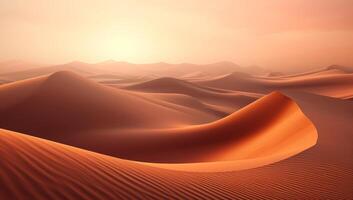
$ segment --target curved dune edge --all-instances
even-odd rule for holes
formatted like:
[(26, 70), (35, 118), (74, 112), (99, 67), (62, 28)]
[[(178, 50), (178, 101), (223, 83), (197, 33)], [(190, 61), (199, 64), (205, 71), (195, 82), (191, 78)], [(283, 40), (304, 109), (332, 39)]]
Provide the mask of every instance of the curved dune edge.
[[(289, 98), (277, 92), (269, 94), (238, 111), (220, 120), (207, 124), (176, 129), (171, 129), (151, 131), (131, 132), (124, 134), (113, 133), (109, 135), (102, 132), (100, 135), (104, 139), (102, 144), (110, 145), (106, 142), (113, 141), (121, 141), (111, 145), (113, 149), (111, 155), (124, 159), (146, 164), (151, 166), (175, 170), (204, 172), (209, 171), (233, 171), (253, 168), (277, 162), (299, 153), (315, 145), (318, 137), (316, 128), (310, 120), (305, 116), (296, 103)], [(97, 144), (96, 140), (91, 143)]]
[[(276, 162), (285, 159), (301, 152), (292, 152), (288, 154), (277, 155), (268, 157), (245, 160), (218, 162), (192, 163), (180, 164), (168, 164), (158, 163), (140, 162), (122, 159), (86, 150), (55, 142), (3, 129), (0, 129), (0, 153), (3, 163), (0, 167), (1, 174), (7, 174), (9, 173), (5, 168), (15, 163), (16, 167), (11, 167), (11, 170), (24, 170), (28, 168), (28, 165), (52, 165), (47, 162), (57, 161), (61, 163), (60, 169), (68, 170), (74, 166), (70, 166), (70, 162), (74, 161), (82, 164), (87, 159), (94, 163), (98, 162), (94, 165), (99, 165), (101, 159), (112, 164), (113, 166), (118, 167), (123, 164), (127, 165), (131, 165), (135, 168), (144, 168), (144, 166), (172, 170), (190, 172), (217, 172), (238, 171), (262, 166)], [(51, 156), (50, 160), (45, 156)], [(41, 177), (33, 177), (36, 178), (43, 178)], [(47, 172), (40, 172), (45, 174)], [(58, 170), (54, 168), (53, 170)]]
[[(0, 87), (0, 97), (3, 101), (0, 105), (0, 127), (6, 129), (29, 134), (42, 138), (127, 160), (150, 163), (154, 166), (176, 170), (197, 171), (232, 171), (252, 168), (276, 162), (287, 158), (313, 146), (317, 140), (317, 132), (313, 124), (301, 111), (297, 104), (289, 98), (278, 92), (273, 92), (267, 95), (226, 117), (207, 124), (191, 126), (186, 125), (181, 128), (169, 128), (176, 123), (195, 121), (205, 121), (207, 116), (200, 113), (177, 107), (163, 107), (157, 99), (103, 86), (72, 73), (63, 71), (50, 76), (18, 82)], [(62, 83), (70, 84), (70, 88), (66, 88)]]
[[(352, 181), (353, 173), (351, 165), (350, 153), (346, 150), (351, 148), (349, 118), (345, 128), (338, 127), (337, 137), (332, 137), (332, 133), (336, 128), (332, 128), (325, 132), (325, 127), (319, 126), (320, 134), (320, 139), (315, 147), (299, 155), (278, 163), (259, 168), (231, 173), (191, 173), (161, 169), (141, 165), (49, 141), (5, 130), (0, 130), (0, 199), (277, 199), (352, 199)], [(329, 127), (329, 121), (322, 121), (326, 123)]]
[[(304, 115), (296, 104), (289, 98), (275, 91), (237, 112), (227, 117), (212, 123), (192, 128), (180, 129), (186, 132), (170, 132), (178, 137), (170, 139), (171, 135), (164, 135), (168, 140), (161, 139), (160, 135), (156, 138), (164, 143), (172, 141), (177, 142), (179, 134), (187, 134), (179, 140), (185, 142), (185, 136), (192, 141), (202, 141), (199, 144), (183, 149), (173, 147), (169, 148), (158, 143), (149, 143), (148, 139), (151, 135), (145, 139), (143, 144), (153, 144), (157, 145), (157, 152), (162, 152), (164, 147), (168, 155), (177, 159), (187, 159), (187, 156), (182, 153), (195, 154), (196, 158), (205, 157), (207, 159), (199, 163), (192, 155), (189, 161), (176, 163), (170, 162), (159, 163), (152, 160), (137, 161), (134, 156), (142, 154), (148, 158), (154, 153), (144, 146), (130, 147), (130, 151), (140, 150), (138, 154), (131, 154), (131, 157), (119, 157), (130, 162), (155, 167), (173, 170), (196, 172), (215, 172), (236, 171), (258, 167), (274, 163), (283, 160), (299, 153), (315, 145), (317, 141), (317, 133), (316, 129), (309, 119)], [(270, 119), (268, 123), (263, 124), (255, 129), (248, 129), (249, 125), (246, 119), (257, 120), (252, 113), (258, 118), (262, 116), (257, 114), (259, 108), (266, 107), (261, 112), (268, 112), (269, 108), (275, 112), (273, 107), (267, 102), (276, 103), (279, 108), (279, 113)], [(237, 132), (243, 130), (246, 134), (238, 139)], [(241, 123), (246, 123), (245, 128), (236, 129), (238, 126), (242, 126)], [(214, 141), (218, 137), (226, 137), (218, 141)], [(204, 136), (211, 139), (202, 140)], [(210, 156), (206, 152), (211, 152)], [(69, 146), (64, 147), (69, 149)], [(179, 147), (177, 143), (176, 147)]]
[[(173, 164), (141, 162), (131, 161), (136, 163), (154, 167), (165, 169), (178, 171), (197, 172), (226, 172), (237, 171), (255, 168), (260, 167), (278, 162), (284, 160), (302, 152), (306, 150), (306, 149), (303, 150), (286, 154), (277, 155), (259, 158), (233, 161), (222, 161), (214, 162), (192, 163)], [(308, 149), (315, 145), (315, 144), (306, 148)]]
[[(266, 101), (266, 98), (274, 100), (277, 98), (285, 98), (290, 101), (287, 109), (276, 122), (275, 124), (271, 124), (267, 127), (261, 129), (262, 133), (257, 133), (251, 136), (244, 141), (234, 145), (234, 147), (227, 148), (229, 152), (221, 153), (219, 157), (228, 157), (234, 155), (241, 158), (240, 159), (221, 161), (182, 163), (165, 163), (143, 162), (135, 162), (142, 164), (160, 168), (180, 171), (201, 172), (219, 172), (236, 171), (254, 168), (263, 166), (281, 161), (300, 153), (314, 146), (317, 142), (318, 136), (316, 128), (310, 120), (305, 115), (294, 101), (278, 92), (274, 92), (257, 101), (232, 115), (239, 114), (242, 118), (241, 113), (247, 113), (254, 111), (254, 107)], [(265, 143), (272, 143), (274, 141), (273, 146), (281, 146), (276, 149), (276, 147), (269, 153), (260, 153), (250, 156), (239, 155), (236, 151), (239, 151), (245, 155), (248, 149), (253, 155), (253, 151), (249, 148), (257, 147), (253, 145), (260, 144), (266, 148), (271, 148)], [(230, 116), (205, 126), (213, 127), (223, 123), (228, 120), (233, 120), (234, 116), (230, 115)], [(287, 140), (283, 137), (290, 137), (291, 142), (283, 144), (275, 140)], [(266, 151), (264, 148), (258, 147), (260, 151)], [(281, 131), (287, 131), (288, 133), (282, 135)], [(282, 125), (289, 127), (281, 128)], [(266, 141), (266, 136), (268, 140), (274, 140), (272, 141)], [(289, 126), (288, 124), (293, 125), (297, 127)]]

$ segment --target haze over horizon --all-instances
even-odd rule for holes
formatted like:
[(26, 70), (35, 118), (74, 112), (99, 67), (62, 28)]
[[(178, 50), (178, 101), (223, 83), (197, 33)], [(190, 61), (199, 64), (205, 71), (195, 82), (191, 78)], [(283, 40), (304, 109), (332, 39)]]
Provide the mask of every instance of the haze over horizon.
[(133, 2), (115, 1), (53, 1), (49, 2), (39, 0), (27, 1), (13, 0), (0, 1), (0, 25), (2, 29), (2, 34), (0, 38), (0, 61), (16, 59), (52, 64), (66, 63), (75, 60), (92, 63), (99, 62), (110, 59), (135, 63), (154, 63), (158, 62), (203, 64), (224, 61), (230, 61), (243, 66), (256, 65), (266, 68), (282, 71), (297, 71), (332, 65), (332, 64), (352, 66), (353, 60), (351, 53), (353, 49), (353, 1), (346, 0), (282, 1), (277, 0), (263, 1), (226, 0), (205, 2), (199, 0), (168, 2), (158, 0)]
[(54, 199), (121, 200), (130, 199), (318, 199), (353, 200), (353, 26), (353, 0), (183, 0), (177, 1), (153, 0), (0, 0), (0, 200), (25, 199), (41, 200)]

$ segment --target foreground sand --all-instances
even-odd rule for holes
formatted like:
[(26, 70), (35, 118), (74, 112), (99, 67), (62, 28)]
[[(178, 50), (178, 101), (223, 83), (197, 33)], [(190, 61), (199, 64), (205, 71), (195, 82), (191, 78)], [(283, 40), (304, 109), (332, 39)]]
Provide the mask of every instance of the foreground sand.
[[(0, 198), (5, 199), (125, 199), (137, 198), (158, 199), (163, 198), (190, 199), (249, 198), (255, 199), (276, 198), (293, 198), (350, 199), (352, 195), (351, 187), (352, 185), (353, 171), (345, 160), (333, 162), (331, 157), (314, 158), (313, 154), (318, 154), (317, 150), (310, 151), (276, 164), (249, 170), (234, 172), (204, 173), (194, 173), (178, 171), (173, 171), (156, 168), (87, 151), (37, 138), (4, 130), (0, 130), (0, 153), (1, 157), (0, 174)], [(332, 154), (341, 153), (336, 150)]]

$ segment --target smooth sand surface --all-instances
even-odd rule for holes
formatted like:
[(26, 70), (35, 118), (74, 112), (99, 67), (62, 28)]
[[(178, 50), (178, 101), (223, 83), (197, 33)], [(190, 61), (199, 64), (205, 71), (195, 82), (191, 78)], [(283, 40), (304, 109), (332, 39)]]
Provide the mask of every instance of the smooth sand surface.
[[(272, 157), (251, 166), (257, 166), (277, 161), (302, 151), (312, 146), (316, 143), (317, 134), (315, 128), (293, 101), (279, 93), (273, 93), (224, 118), (213, 122), (199, 125), (168, 128), (168, 124), (181, 124), (180, 120), (186, 120), (186, 115), (178, 117), (179, 113), (156, 100), (146, 101), (147, 97), (135, 96), (124, 91), (103, 86), (69, 72), (59, 72), (47, 77), (37, 78), (10, 84), (0, 87), (0, 94), (7, 98), (2, 105), (1, 127), (22, 132), (102, 153), (132, 160), (162, 163), (180, 163), (226, 161), (248, 160), (256, 158)], [(201, 114), (194, 110), (174, 105), (174, 109), (179, 109), (180, 113), (191, 112), (202, 121), (207, 113)], [(61, 83), (70, 83), (71, 88), (62, 88)], [(244, 164), (240, 168), (251, 168)], [(63, 99), (59, 97), (67, 97)]]
[(145, 77), (144, 80), (151, 80), (151, 79), (169, 76), (178, 77), (187, 77), (197, 75), (196, 77), (213, 77), (230, 73), (234, 71), (242, 70), (243, 71), (249, 71), (245, 68), (243, 68), (233, 63), (227, 62), (223, 62), (201, 65), (185, 63), (179, 64), (160, 63), (142, 64), (136, 64), (124, 62), (119, 62), (111, 60), (105, 62), (95, 63), (88, 63), (76, 61), (58, 65), (43, 66), (20, 62), (6, 62), (0, 63), (0, 79), (5, 77), (13, 81), (20, 80), (37, 76), (48, 75), (55, 72), (65, 70), (72, 71), (83, 76), (93, 77), (104, 74), (112, 77), (112, 75), (127, 78)]
[(48, 139), (52, 136), (58, 139), (71, 135), (71, 133), (105, 129), (146, 128), (178, 127), (190, 124), (198, 124), (213, 121), (218, 118), (210, 114), (179, 106), (156, 99), (149, 99), (141, 95), (123, 90), (107, 87), (79, 76), (71, 72), (63, 71), (52, 74), (49, 76), (34, 78), (2, 85), (0, 87), (1, 110), (0, 123), (1, 127), (26, 133), (32, 133)]
[(340, 73), (335, 73), (336, 70), (328, 69), (330, 70), (320, 71), (320, 73), (311, 73), (292, 76), (284, 77), (266, 77), (254, 76), (247, 74), (237, 72), (218, 78), (207, 80), (194, 81), (198, 84), (204, 86), (230, 90), (243, 91), (259, 93), (266, 93), (270, 91), (287, 89), (286, 90), (302, 91), (332, 97), (345, 99), (346, 96), (353, 95), (353, 74), (344, 72)]
[[(353, 102), (314, 94), (320, 92), (325, 95), (350, 99), (350, 72), (344, 68), (332, 67), (323, 71), (286, 77), (280, 76), (255, 76), (237, 72), (227, 76), (210, 77), (193, 73), (189, 77), (199, 76), (190, 82), (173, 78), (160, 78), (126, 87), (110, 87), (66, 71), (0, 85), (0, 139), (0, 199), (229, 199), (353, 199), (353, 153), (352, 136)], [(282, 92), (273, 92), (261, 97), (266, 92), (278, 87)], [(93, 71), (85, 75), (105, 74)], [(96, 78), (117, 78), (104, 75)], [(243, 101), (252, 97), (253, 101)]]
[(198, 100), (204, 103), (213, 105), (217, 107), (226, 107), (230, 110), (234, 111), (243, 107), (247, 105), (263, 95), (260, 94), (247, 92), (232, 91), (201, 86), (195, 83), (192, 83), (187, 81), (174, 78), (161, 78), (153, 80), (144, 82), (138, 84), (134, 84), (123, 88), (124, 89), (143, 92), (148, 93), (155, 93), (178, 94), (187, 95), (187, 96), (196, 98)]
[[(124, 132), (113, 130), (107, 130), (89, 134), (88, 138), (76, 137), (70, 144), (103, 153), (126, 159), (141, 161), (160, 163), (184, 163), (205, 162), (251, 160), (257, 158), (268, 158), (266, 162), (275, 162), (300, 152), (314, 145), (317, 139), (317, 133), (315, 128), (310, 121), (304, 115), (293, 101), (279, 93), (271, 93), (240, 110), (226, 117), (211, 123), (201, 125), (170, 129), (139, 130), (131, 129)], [(249, 168), (256, 164), (252, 164), (250, 167), (245, 164), (239, 168)], [(256, 165), (263, 165), (259, 161)]]
[[(4, 130), (0, 130), (0, 153), (1, 157), (0, 174), (0, 196), (4, 199), (127, 199), (131, 198), (166, 199), (174, 198), (179, 199), (279, 199), (352, 199), (353, 171), (351, 167), (352, 162), (349, 156), (352, 152), (347, 150), (352, 149), (351, 134), (344, 130), (345, 122), (343, 121), (337, 129), (340, 130), (333, 139), (330, 131), (323, 131), (319, 138), (317, 145), (303, 153), (280, 162), (262, 167), (248, 170), (232, 172), (219, 172), (195, 173), (162, 169), (158, 167), (152, 167), (145, 163), (137, 163), (107, 156), (17, 133)], [(309, 111), (314, 119), (323, 122), (331, 120), (332, 116), (318, 118)], [(337, 114), (347, 105), (339, 103)], [(320, 103), (326, 105), (326, 99)], [(299, 96), (305, 101), (307, 97)], [(333, 101), (328, 104), (337, 104)], [(319, 126), (319, 131), (324, 127)], [(320, 107), (312, 108), (314, 110)]]

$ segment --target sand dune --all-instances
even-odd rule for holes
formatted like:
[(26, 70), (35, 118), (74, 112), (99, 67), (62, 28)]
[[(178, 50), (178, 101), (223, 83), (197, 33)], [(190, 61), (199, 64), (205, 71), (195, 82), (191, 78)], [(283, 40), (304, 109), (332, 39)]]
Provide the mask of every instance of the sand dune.
[(16, 72), (40, 67), (42, 67), (45, 65), (41, 64), (32, 62), (28, 62), (20, 60), (10, 60), (6, 61), (0, 62), (0, 74), (4, 74)]
[[(44, 66), (39, 65), (31, 67), (33, 65), (27, 64), (15, 64), (20, 66), (15, 69), (17, 70), (10, 70), (15, 68), (14, 67), (6, 67), (6, 69), (0, 71), (0, 76), (14, 81), (38, 76), (47, 75), (58, 71), (69, 70), (84, 76), (95, 76), (103, 74), (106, 74), (118, 76), (126, 78), (131, 77), (148, 77), (147, 81), (155, 78), (167, 76), (173, 76), (177, 77), (201, 71), (205, 75), (209, 76), (224, 75), (236, 70), (244, 70), (240, 67), (230, 62), (223, 62), (205, 65), (198, 65), (185, 63), (181, 64), (158, 63), (144, 64), (136, 64), (124, 62), (119, 62), (111, 60), (98, 63), (87, 63), (76, 61), (68, 63), (42, 67)], [(3, 63), (4, 67), (10, 65), (15, 65), (10, 63)]]
[[(10, 97), (2, 106), (1, 127), (24, 132), (106, 154), (128, 159), (151, 162), (178, 163), (227, 161), (243, 160), (241, 165), (233, 164), (241, 169), (272, 163), (298, 153), (315, 144), (316, 140), (316, 132), (314, 127), (302, 113), (295, 103), (288, 98), (278, 93), (273, 93), (259, 100), (239, 111), (223, 119), (204, 125), (170, 129), (160, 129), (171, 123), (180, 123), (181, 118), (186, 120), (185, 116), (177, 116), (177, 112), (151, 103), (144, 98), (111, 88), (102, 86), (78, 76), (70, 72), (59, 72), (47, 77), (33, 79), (6, 85), (0, 88), (0, 94)], [(71, 87), (63, 91), (60, 83), (69, 83)], [(252, 161), (249, 165), (244, 160), (249, 160), (262, 157), (262, 161)], [(14, 100), (8, 93), (24, 95)], [(143, 107), (143, 114), (134, 108)], [(158, 112), (158, 116), (149, 116)], [(155, 127), (149, 131), (147, 127)], [(10, 104), (18, 104), (14, 107)], [(201, 114), (196, 117), (202, 118)], [(19, 105), (15, 100), (20, 101)]]
[(307, 92), (328, 96), (339, 98), (344, 98), (347, 96), (353, 95), (353, 74), (347, 73), (340, 74), (332, 73), (328, 73), (324, 75), (313, 75), (313, 74), (297, 76), (287, 77), (258, 77), (252, 76), (248, 74), (238, 73), (234, 73), (220, 78), (209, 80), (201, 81), (197, 81), (197, 83), (204, 86), (241, 91), (247, 91), (261, 93), (265, 93), (274, 90), (281, 90), (288, 89)]
[(4, 84), (10, 82), (9, 80), (4, 79), (0, 79), (0, 84)]
[[(236, 172), (194, 173), (179, 171), (172, 171), (150, 166), (146, 163), (137, 163), (107, 156), (17, 133), (4, 130), (0, 130), (0, 153), (1, 157), (0, 174), (0, 198), (5, 199), (121, 199), (131, 198), (168, 199), (172, 198), (193, 199), (311, 199), (352, 199), (352, 186), (353, 170), (349, 166), (350, 158), (343, 153), (351, 142), (346, 138), (347, 134), (338, 133), (338, 137), (332, 138), (328, 132), (323, 131), (319, 138), (318, 143), (315, 147), (299, 155), (278, 163), (259, 168)], [(342, 147), (331, 149), (331, 145), (339, 145), (342, 141)], [(305, 96), (300, 96), (305, 103), (309, 99)], [(322, 156), (326, 151), (331, 152), (326, 156)], [(313, 111), (320, 107), (312, 107)], [(338, 101), (333, 100), (333, 105)], [(325, 101), (321, 101), (324, 106)]]
[[(144, 77), (143, 80), (150, 80), (162, 77), (173, 77), (191, 79), (199, 79), (215, 77), (225, 75), (235, 71), (248, 72), (254, 74), (262, 74), (262, 70), (258, 68), (246, 67), (242, 67), (230, 62), (221, 62), (201, 65), (188, 63), (174, 64), (159, 62), (161, 63), (138, 64), (123, 62), (118, 62), (113, 60), (109, 60), (98, 63), (87, 63), (78, 61), (57, 65), (47, 66), (28, 64), (27, 63), (15, 64), (19, 66), (13, 71), (14, 67), (8, 66), (12, 63), (4, 63), (4, 67), (6, 64), (6, 69), (0, 70), (0, 77), (7, 78), (13, 81), (36, 77), (37, 76), (48, 75), (55, 72), (65, 70), (69, 70), (84, 76), (99, 76), (104, 75), (124, 77), (124, 79), (129, 79), (129, 77), (138, 78)], [(0, 62), (0, 68), (2, 65)]]
[(33, 69), (28, 69), (28, 68), (24, 70), (1, 74), (0, 76), (8, 79), (14, 81), (32, 78), (39, 76), (49, 75), (56, 72), (61, 71), (71, 71), (81, 75), (82, 76), (90, 76), (95, 75), (98, 73), (102, 73), (106, 72), (100, 69), (96, 68), (90, 64), (82, 62), (75, 61), (69, 63), (58, 65), (49, 66), (32, 68)]
[(161, 78), (125, 87), (123, 88), (129, 90), (153, 93), (181, 94), (193, 97), (207, 104), (210, 104), (216, 106), (227, 107), (227, 110), (231, 110), (234, 111), (247, 105), (252, 102), (258, 98), (263, 95), (247, 92), (236, 92), (232, 91), (213, 88), (201, 86), (194, 83), (174, 78)]
[(163, 62), (146, 64), (136, 64), (124, 62), (107, 61), (101, 63), (95, 64), (100, 67), (110, 71), (114, 73), (122, 73), (125, 75), (148, 76), (153, 78), (170, 76), (175, 77), (187, 77), (191, 76), (194, 77), (198, 77), (224, 75), (232, 72), (236, 70), (247, 70), (233, 63), (229, 62), (221, 62), (209, 64), (201, 65), (188, 63), (172, 64)]
[(238, 104), (237, 106), (231, 107), (233, 106), (218, 105), (207, 103), (200, 99), (188, 95), (172, 93), (144, 93), (144, 96), (149, 97), (147, 98), (157, 99), (181, 106), (187, 107), (187, 108), (199, 110), (199, 111), (209, 113), (213, 115), (218, 116), (218, 118), (222, 118), (234, 112), (239, 109), (241, 102), (234, 102), (234, 104)]
[(0, 117), (0, 125), (1, 127), (26, 133), (35, 133), (45, 138), (57, 137), (63, 138), (73, 132), (89, 131), (103, 129), (132, 128), (150, 128), (175, 127), (183, 125), (205, 123), (216, 119), (213, 116), (201, 113), (194, 110), (178, 107), (173, 104), (168, 104), (157, 99), (149, 99), (140, 95), (126, 91), (104, 86), (79, 76), (71, 72), (56, 72), (48, 77), (42, 77), (25, 80), (3, 85), (0, 86), (0, 97), (1, 101), (0, 110), (2, 114)]
[(94, 75), (88, 76), (88, 78), (100, 81), (113, 80), (119, 80), (127, 78), (122, 76), (110, 74), (96, 74), (98, 75)]
[(166, 77), (173, 77), (199, 83), (203, 86), (213, 87), (241, 91), (246, 92), (261, 93), (265, 94), (274, 90), (289, 89), (298, 90), (328, 96), (339, 98), (346, 98), (353, 95), (352, 86), (353, 73), (353, 68), (344, 66), (334, 65), (301, 73), (286, 75), (281, 75), (281, 72), (275, 72), (269, 73), (256, 67), (240, 67), (232, 63), (226, 62), (222, 62), (205, 65), (198, 65), (185, 63), (179, 64), (158, 63), (146, 64), (135, 64), (123, 62), (109, 61), (93, 64), (74, 61), (70, 63), (59, 65), (31, 68), (27, 70), (18, 70), (10, 72), (0, 72), (0, 79), (13, 81), (36, 77), (37, 76), (48, 75), (57, 71), (66, 70), (72, 71), (78, 74), (115, 87), (124, 86)]
[(312, 76), (324, 75), (343, 74), (348, 74), (353, 73), (353, 68), (351, 67), (336, 65), (330, 65), (330, 66), (318, 69), (307, 71), (308, 72), (297, 73), (289, 75), (282, 75), (281, 77), (289, 78), (291, 77), (295, 77)]
[[(127, 159), (142, 161), (164, 163), (184, 163), (203, 162), (249, 160), (257, 158), (268, 158), (266, 163), (276, 161), (300, 152), (308, 148), (316, 143), (317, 134), (315, 128), (311, 123), (302, 113), (295, 103), (288, 98), (278, 93), (272, 93), (227, 117), (208, 124), (188, 127), (177, 129), (162, 129), (150, 131), (146, 130), (139, 131), (133, 130), (124, 133), (120, 132), (103, 131), (93, 139), (94, 135), (91, 135), (91, 139), (77, 138), (77, 143), (81, 143), (84, 148)], [(245, 161), (240, 168), (249, 168)], [(262, 165), (263, 161), (252, 165)], [(233, 164), (234, 170), (238, 164)], [(143, 154), (139, 153), (143, 148)], [(198, 166), (199, 170), (204, 167)]]
[[(85, 78), (81, 75), (97, 80), (115, 80), (120, 77), (118, 73), (111, 74), (102, 69), (79, 67), (77, 73), (65, 71), (0, 85), (0, 129), (0, 169), (0, 199), (231, 199), (353, 199), (353, 163), (352, 126), (353, 114), (352, 89), (352, 75), (347, 67), (331, 66), (323, 70), (290, 76), (256, 76), (239, 72), (224, 76), (208, 76), (204, 73), (192, 72), (185, 76), (189, 81), (173, 78), (159, 78), (121, 88), (123, 84), (110, 87)], [(55, 67), (43, 73), (42, 69), (27, 76), (19, 75), (16, 79), (49, 74)], [(278, 88), (282, 93), (274, 92), (260, 98), (260, 93), (265, 93)], [(116, 61), (93, 65), (98, 66), (115, 66)], [(344, 100), (317, 95), (312, 93), (348, 99)]]

